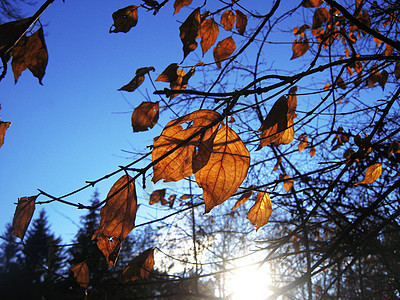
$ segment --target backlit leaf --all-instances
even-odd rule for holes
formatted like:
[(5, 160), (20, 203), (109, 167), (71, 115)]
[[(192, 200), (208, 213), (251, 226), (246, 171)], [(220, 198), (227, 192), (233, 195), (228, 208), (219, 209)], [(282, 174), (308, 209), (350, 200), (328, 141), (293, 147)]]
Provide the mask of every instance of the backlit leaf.
[(288, 192), (292, 189), (293, 185), (293, 181), (289, 175), (284, 175), (283, 179), (285, 180), (283, 186), (284, 184), (284, 190), (285, 188), (286, 192)]
[(398, 60), (395, 65), (395, 67), (394, 74), (396, 79), (399, 79), (400, 77), (400, 63)]
[(179, 67), (180, 66), (176, 63), (172, 63), (157, 77), (156, 81), (170, 82), (169, 83), (176, 81), (176, 80), (178, 77), (177, 71)]
[(201, 28), (200, 8), (196, 8), (188, 17), (184, 22), (179, 28), (180, 30), (180, 37), (183, 45), (184, 59), (192, 51), (197, 48), (198, 44), (195, 40)]
[(29, 197), (23, 197), (19, 199), (14, 215), (13, 220), (13, 230), (12, 235), (18, 237), (22, 240), (24, 236), (28, 226), (30, 222), (35, 209), (35, 203), (37, 196), (31, 196)]
[(186, 194), (185, 194), (181, 196), (180, 199), (185, 200), (186, 199), (190, 199), (194, 197), (194, 195)]
[[(139, 8), (135, 5), (131, 5), (124, 8), (118, 10), (113, 13), (112, 16), (114, 23), (111, 27), (109, 31), (110, 33), (112, 32), (116, 33), (118, 32), (122, 32), (126, 33), (127, 32), (133, 27), (135, 27), (138, 21), (138, 12), (137, 8)], [(114, 26), (114, 29), (111, 28)]]
[[(152, 160), (155, 161), (165, 155), (167, 156), (153, 166), (154, 175), (152, 180), (154, 183), (163, 178), (165, 182), (172, 181), (177, 181), (193, 174), (193, 158), (200, 149), (201, 144), (211, 138), (218, 126), (217, 124), (208, 129), (202, 129), (220, 118), (220, 114), (211, 110), (200, 110), (190, 114), (169, 122), (158, 139), (154, 143), (154, 148), (152, 152)], [(202, 134), (198, 135), (188, 142), (185, 141), (193, 135), (202, 130)], [(180, 148), (169, 154), (167, 153), (178, 146)]]
[(174, 5), (174, 14), (179, 12), (182, 7), (190, 5), (192, 2), (192, 0), (175, 0)]
[(377, 180), (380, 176), (382, 172), (382, 164), (380, 163), (376, 163), (376, 164), (369, 166), (366, 172), (366, 174), (364, 180), (361, 181), (355, 184), (355, 185), (362, 184), (370, 184)]
[(132, 260), (129, 264), (122, 272), (122, 281), (127, 282), (131, 281), (132, 282), (140, 278), (145, 278), (145, 279), (149, 277), (150, 272), (154, 266), (155, 262), (154, 261), (154, 248), (150, 248), (139, 255)]
[(301, 4), (302, 4), (303, 7), (317, 7), (321, 5), (322, 5), (323, 1), (324, 0), (303, 0)]
[(228, 37), (223, 40), (219, 42), (218, 43), (216, 47), (214, 47), (213, 51), (214, 59), (219, 69), (221, 68), (221, 61), (222, 61), (230, 57), (230, 55), (234, 52), (236, 48), (236, 44), (234, 41), (232, 37)]
[(1, 147), (2, 146), (4, 142), (5, 134), (6, 130), (8, 129), (11, 124), (11, 122), (6, 122), (0, 121), (0, 149)]
[(294, 138), (294, 123), (293, 119), (294, 115), (290, 114), (288, 114), (287, 117), (287, 124), (286, 128), (281, 136), (274, 142), (276, 146), (283, 144), (288, 144), (292, 142)]
[(245, 203), (252, 195), (253, 194), (253, 190), (247, 190), (247, 191), (243, 193), (241, 197), (239, 198), (235, 204), (231, 209), (232, 210), (236, 209), (237, 208), (241, 205)]
[(301, 152), (307, 147), (308, 143), (308, 137), (304, 135), (301, 135), (300, 137), (299, 135), (300, 143), (298, 146), (299, 152)]
[(293, 53), (291, 59), (294, 59), (300, 57), (306, 53), (310, 47), (309, 44), (307, 37), (303, 37), (305, 38), (301, 38), (294, 41), (292, 47), (292, 51)]
[(135, 220), (138, 207), (134, 180), (128, 175), (124, 175), (116, 181), (109, 191), (106, 204), (101, 208), (100, 213), (101, 218), (100, 225), (91, 238), (93, 239), (97, 237), (97, 244), (100, 250), (102, 251), (110, 265), (114, 264), (118, 254), (121, 243), (134, 227)]
[(199, 36), (201, 37), (200, 46), (201, 44), (203, 56), (208, 50), (211, 46), (215, 44), (217, 38), (219, 33), (219, 29), (218, 24), (213, 20), (215, 19), (205, 19), (201, 24), (201, 28), (199, 32)]
[(132, 92), (142, 84), (144, 80), (144, 75), (150, 72), (155, 70), (154, 67), (144, 67), (136, 70), (136, 74), (135, 76), (130, 82), (119, 89), (117, 90), (122, 90)]
[(132, 114), (131, 120), (133, 132), (145, 131), (149, 129), (154, 127), (158, 120), (159, 116), (159, 102), (151, 103), (153, 102), (143, 102), (137, 107), (136, 107)]
[(230, 31), (232, 30), (235, 23), (235, 19), (236, 19), (234, 12), (230, 10), (226, 10), (222, 15), (221, 17), (221, 21), (220, 22), (223, 26), (225, 30)]
[(161, 202), (162, 200), (166, 201), (164, 197), (165, 197), (166, 189), (160, 189), (162, 190), (157, 190), (153, 191), (151, 195), (150, 196), (150, 202), (149, 204), (151, 205), (155, 203)]
[(316, 149), (317, 148), (313, 147), (309, 150), (311, 151), (309, 152), (311, 157), (313, 157), (316, 153)]
[(84, 288), (87, 289), (89, 284), (89, 269), (85, 261), (82, 262), (77, 264), (71, 267), (70, 270), (74, 273), (74, 277), (75, 277), (79, 285)]
[(330, 18), (331, 18), (330, 14), (326, 8), (324, 7), (316, 9), (316, 10), (313, 16), (313, 22), (312, 29), (320, 28), (323, 23), (329, 22)]
[(214, 141), (213, 149), (208, 164), (195, 174), (196, 182), (203, 190), (203, 197), (205, 204), (205, 213), (209, 212), (214, 207), (222, 203), (229, 198), (236, 192), (240, 185), (246, 177), (250, 162), (250, 156), (249, 152), (240, 138), (233, 130), (226, 125), (219, 129)]
[(246, 15), (239, 10), (236, 10), (236, 29), (237, 29), (239, 34), (243, 35), (246, 29), (247, 24), (248, 20)]
[(248, 213), (247, 218), (256, 229), (257, 230), (264, 225), (267, 224), (272, 212), (272, 203), (268, 193), (264, 192), (259, 192), (255, 203)]
[(38, 78), (40, 84), (42, 84), (42, 79), (44, 75), (48, 60), (48, 55), (46, 46), (42, 26), (34, 33), (28, 37), (23, 37), (17, 44), (12, 51), (13, 58), (11, 64), (14, 75), (15, 83), (19, 80), (18, 79), (22, 72), (28, 68), (34, 76)]
[[(4, 53), (2, 53), (14, 45), (15, 41), (24, 33), (28, 26), (32, 23), (33, 19), (31, 18), (26, 18), (19, 20), (5, 23), (0, 25), (0, 57), (2, 57)], [(6, 62), (9, 58), (11, 57), (7, 57)]]

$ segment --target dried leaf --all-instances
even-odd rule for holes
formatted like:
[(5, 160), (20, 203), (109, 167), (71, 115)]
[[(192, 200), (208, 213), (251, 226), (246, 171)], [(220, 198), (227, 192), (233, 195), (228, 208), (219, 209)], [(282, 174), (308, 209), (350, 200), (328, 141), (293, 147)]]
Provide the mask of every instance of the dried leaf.
[(277, 162), (274, 167), (273, 170), (274, 171), (276, 171), (280, 165), (282, 161), (282, 158), (280, 157), (278, 157)]
[(164, 197), (165, 197), (166, 189), (160, 189), (162, 190), (157, 190), (153, 191), (151, 195), (150, 196), (150, 202), (149, 204), (151, 205), (155, 203), (157, 203), (163, 201), (165, 202), (166, 201)]
[(308, 41), (307, 37), (302, 38), (298, 39), (293, 42), (292, 49), (293, 54), (292, 55), (291, 59), (294, 59), (300, 57), (306, 53), (310, 47)]
[(236, 29), (237, 29), (239, 34), (242, 35), (244, 34), (246, 29), (248, 20), (246, 15), (239, 10), (236, 10)]
[(321, 27), (322, 24), (329, 21), (331, 17), (330, 13), (328, 11), (325, 7), (321, 8), (317, 8), (313, 16), (313, 22), (312, 29), (316, 29)]
[(347, 88), (346, 84), (342, 78), (343, 77), (338, 77), (337, 82), (336, 82), (338, 87), (342, 89), (346, 89)]
[(19, 77), (24, 70), (28, 68), (34, 76), (38, 78), (40, 84), (42, 84), (42, 79), (44, 75), (48, 60), (48, 55), (46, 46), (42, 26), (34, 33), (28, 37), (23, 37), (17, 44), (12, 51), (13, 58), (11, 64), (14, 75), (15, 83), (17, 82)]
[(240, 185), (246, 177), (250, 162), (250, 156), (249, 152), (240, 138), (233, 130), (226, 125), (219, 129), (214, 141), (213, 149), (208, 164), (195, 174), (196, 181), (203, 190), (203, 197), (205, 204), (205, 213), (209, 212), (212, 208), (222, 203), (229, 198), (236, 192)]
[(201, 44), (203, 56), (208, 51), (211, 46), (215, 44), (217, 38), (219, 33), (219, 29), (218, 24), (213, 20), (215, 19), (205, 19), (201, 24), (201, 28), (199, 32), (199, 36), (201, 37), (200, 46)]
[(223, 26), (225, 30), (230, 31), (232, 30), (235, 23), (235, 19), (236, 19), (234, 12), (230, 10), (226, 10), (222, 15), (221, 17), (221, 21), (220, 22)]
[(138, 207), (134, 180), (128, 175), (124, 175), (116, 181), (110, 190), (107, 196), (107, 202), (101, 209), (100, 214), (101, 216), (100, 225), (91, 238), (93, 239), (97, 237), (97, 244), (100, 250), (102, 251), (110, 265), (114, 264), (122, 241), (134, 227), (135, 220)]
[(301, 4), (304, 7), (317, 7), (321, 5), (322, 5), (323, 1), (324, 0), (303, 0)]
[(74, 273), (74, 277), (75, 277), (79, 285), (84, 288), (87, 289), (89, 284), (89, 269), (85, 261), (82, 262), (77, 264), (71, 267), (70, 270)]
[(289, 180), (292, 178), (290, 176), (286, 175), (283, 177), (283, 180), (285, 180), (283, 186), (284, 184), (284, 190), (285, 188), (286, 192), (288, 192), (292, 189), (293, 185), (293, 180)]
[(281, 136), (276, 140), (275, 140), (274, 144), (277, 146), (283, 144), (288, 144), (292, 142), (294, 138), (294, 123), (293, 119), (294, 115), (287, 114), (287, 125), (285, 130)]
[(395, 67), (394, 74), (396, 79), (399, 79), (400, 77), (400, 63), (398, 60), (395, 65)]
[(189, 194), (185, 194), (181, 196), (180, 199), (184, 200), (193, 198), (195, 196), (190, 194)]
[(389, 74), (388, 73), (386, 70), (383, 70), (380, 75), (378, 81), (379, 85), (381, 86), (382, 90), (384, 90), (386, 82), (387, 82)]
[(288, 95), (288, 115), (292, 115), (294, 119), (295, 115), (295, 111), (297, 107), (297, 97), (296, 93), (298, 88), (297, 86), (294, 86), (290, 88)]
[(316, 153), (316, 149), (317, 148), (313, 147), (309, 150), (311, 151), (309, 152), (311, 157), (313, 157)]
[(237, 208), (241, 205), (245, 203), (252, 195), (253, 194), (253, 190), (250, 189), (243, 193), (241, 197), (239, 198), (235, 204), (231, 209), (232, 210), (233, 210)]
[(219, 42), (218, 43), (216, 47), (214, 47), (213, 51), (214, 59), (219, 70), (221, 67), (221, 61), (222, 61), (230, 57), (230, 55), (234, 52), (236, 48), (236, 44), (233, 39), (232, 37), (228, 37), (223, 40)]
[(251, 223), (251, 224), (255, 226), (257, 230), (264, 225), (267, 224), (272, 212), (272, 203), (268, 193), (263, 192), (259, 192), (256, 201), (254, 205), (249, 211), (247, 217), (247, 218)]
[[(152, 180), (154, 183), (163, 178), (165, 182), (172, 181), (177, 181), (193, 174), (193, 159), (196, 149), (198, 155), (199, 148), (202, 143), (212, 137), (218, 126), (217, 124), (205, 130), (204, 127), (208, 126), (220, 118), (220, 114), (211, 110), (200, 110), (190, 114), (169, 122), (158, 139), (154, 143), (154, 148), (152, 152), (152, 160), (155, 161), (163, 156), (167, 156), (153, 166), (154, 175)], [(203, 130), (203, 133), (196, 136), (189, 141), (185, 141), (198, 132)], [(177, 147), (176, 151), (169, 154), (168, 153)], [(182, 127), (186, 123), (187, 127)]]
[(389, 56), (393, 53), (394, 47), (390, 45), (386, 44), (385, 48), (384, 53), (385, 56)]
[(154, 261), (154, 248), (150, 248), (139, 255), (132, 260), (129, 264), (122, 272), (122, 281), (127, 282), (131, 281), (132, 282), (140, 278), (148, 278), (151, 270), (154, 266), (155, 262)]
[(364, 180), (361, 181), (355, 184), (355, 185), (364, 184), (370, 184), (377, 180), (380, 176), (382, 172), (382, 165), (381, 163), (377, 163), (368, 167)]
[[(33, 20), (32, 18), (26, 18), (19, 20), (5, 23), (0, 25), (0, 57), (3, 57), (5, 51), (12, 47), (17, 40), (26, 30)], [(9, 56), (5, 59), (8, 61), (10, 57)]]
[(301, 152), (307, 147), (308, 143), (308, 137), (304, 135), (303, 137), (303, 134), (300, 142), (298, 146), (299, 152)]
[(179, 12), (182, 7), (190, 5), (192, 2), (192, 0), (175, 0), (174, 5), (174, 14)]
[(13, 220), (13, 230), (12, 235), (18, 237), (22, 240), (33, 215), (35, 208), (35, 203), (37, 196), (31, 196), (29, 197), (23, 197), (19, 199), (14, 215)]
[(184, 59), (192, 51), (193, 51), (197, 48), (198, 44), (195, 40), (201, 28), (200, 8), (196, 8), (188, 17), (180, 27), (179, 26), (180, 32), (180, 37), (183, 44)]
[[(133, 27), (135, 27), (138, 21), (138, 12), (137, 8), (139, 8), (135, 5), (131, 5), (124, 8), (118, 10), (113, 13), (112, 16), (114, 23), (110, 28), (109, 32), (115, 32), (113, 33), (122, 32), (126, 33)], [(114, 26), (114, 29), (111, 28)]]
[(11, 122), (6, 122), (0, 121), (0, 149), (1, 147), (2, 146), (4, 142), (5, 134), (6, 130), (8, 129), (11, 124)]
[(178, 77), (177, 70), (178, 72), (179, 65), (176, 63), (172, 63), (157, 77), (156, 81), (170, 82), (169, 83), (176, 81)]
[(133, 132), (146, 131), (150, 128), (153, 128), (157, 122), (159, 117), (159, 102), (151, 103), (153, 102), (143, 102), (137, 107), (136, 107), (132, 114), (131, 120)]
[(150, 72), (155, 70), (154, 67), (144, 67), (136, 70), (136, 74), (135, 76), (130, 82), (119, 89), (117, 90), (122, 90), (131, 92), (138, 88), (143, 82), (144, 80), (144, 75)]

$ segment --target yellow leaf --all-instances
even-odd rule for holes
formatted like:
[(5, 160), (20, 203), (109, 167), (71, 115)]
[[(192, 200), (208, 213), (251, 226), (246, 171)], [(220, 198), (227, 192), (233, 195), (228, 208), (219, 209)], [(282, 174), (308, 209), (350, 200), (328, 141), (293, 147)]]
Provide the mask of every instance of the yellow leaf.
[(82, 262), (77, 264), (71, 267), (70, 270), (74, 273), (74, 277), (75, 277), (79, 285), (84, 288), (87, 289), (89, 284), (89, 270), (87, 265), (85, 261)]
[(22, 240), (24, 236), (28, 226), (30, 222), (35, 209), (35, 203), (37, 196), (32, 196), (30, 197), (23, 197), (19, 199), (14, 215), (13, 222), (13, 230), (12, 235), (18, 237)]
[(247, 218), (251, 223), (251, 224), (255, 226), (257, 230), (264, 225), (267, 224), (272, 212), (272, 203), (268, 193), (264, 192), (259, 192), (256, 201), (254, 205), (249, 211), (247, 217)]
[(304, 135), (301, 135), (301, 140), (299, 145), (298, 146), (299, 152), (301, 152), (307, 147), (308, 143), (308, 137)]
[(136, 107), (132, 114), (131, 118), (131, 122), (133, 130), (133, 132), (145, 131), (149, 129), (154, 127), (158, 120), (159, 116), (159, 102), (151, 103), (153, 102), (143, 102), (137, 107)]
[(355, 185), (362, 184), (370, 184), (372, 183), (379, 178), (382, 172), (382, 164), (380, 163), (376, 163), (376, 164), (369, 166), (366, 172), (366, 174), (364, 180), (361, 181), (355, 184)]
[(132, 282), (140, 278), (148, 278), (151, 270), (154, 266), (155, 262), (154, 261), (154, 248), (151, 248), (141, 253), (138, 257), (137, 255), (122, 272), (122, 281), (127, 282), (131, 281)]
[(286, 175), (282, 178), (285, 180), (283, 185), (284, 185), (285, 190), (288, 192), (292, 189), (293, 185), (293, 180), (289, 180), (292, 178), (290, 176)]
[(246, 177), (250, 162), (250, 154), (238, 135), (230, 128), (226, 124), (219, 129), (214, 141), (213, 149), (208, 164), (195, 174), (196, 181), (203, 190), (203, 197), (205, 204), (205, 213), (209, 212), (214, 207), (222, 203), (229, 198), (236, 192), (240, 185)]
[[(217, 124), (206, 130), (203, 129), (220, 118), (220, 114), (211, 110), (200, 110), (190, 114), (169, 122), (162, 132), (161, 136), (154, 142), (154, 148), (152, 152), (152, 159), (154, 162), (165, 155), (167, 156), (153, 166), (153, 171), (154, 175), (152, 180), (155, 184), (159, 179), (164, 179), (164, 182), (180, 180), (194, 173), (193, 169), (197, 169), (198, 165), (195, 158), (198, 156), (204, 159), (204, 156), (199, 154), (199, 151), (209, 151), (200, 146), (212, 137), (218, 126)], [(196, 136), (189, 141), (186, 139), (203, 130), (203, 133)], [(175, 151), (167, 155), (173, 148), (177, 148)], [(186, 124), (186, 128), (182, 127)], [(195, 157), (194, 162), (192, 157)]]

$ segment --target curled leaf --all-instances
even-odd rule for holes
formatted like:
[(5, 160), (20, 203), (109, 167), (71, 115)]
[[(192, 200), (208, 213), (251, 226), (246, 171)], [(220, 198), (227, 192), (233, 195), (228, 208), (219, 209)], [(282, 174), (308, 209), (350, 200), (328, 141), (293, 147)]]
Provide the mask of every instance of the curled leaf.
[[(120, 32), (124, 32), (124, 33), (128, 32), (131, 28), (136, 26), (138, 21), (138, 12), (137, 8), (139, 8), (135, 5), (131, 5), (124, 8), (118, 10), (113, 13), (112, 16), (114, 23), (111, 27), (109, 31), (110, 33), (113, 32), (115, 33)], [(111, 28), (114, 26), (114, 29)]]
[(135, 76), (130, 82), (119, 89), (117, 90), (122, 90), (130, 92), (134, 91), (136, 89), (143, 83), (144, 79), (144, 75), (150, 72), (155, 70), (154, 67), (144, 67), (136, 70), (136, 74)]
[(0, 121), (0, 149), (4, 142), (5, 133), (7, 129), (8, 129), (11, 124), (11, 122), (4, 122)]
[(169, 83), (176, 81), (178, 77), (177, 70), (178, 72), (179, 65), (176, 63), (172, 63), (157, 77), (156, 81), (170, 82)]
[(254, 205), (249, 211), (247, 217), (247, 218), (251, 223), (251, 224), (255, 226), (257, 230), (264, 225), (267, 224), (272, 212), (272, 203), (268, 193), (264, 192), (259, 192), (256, 201)]
[(248, 20), (246, 15), (239, 10), (236, 10), (236, 29), (237, 29), (239, 34), (242, 35), (243, 35), (246, 29), (247, 24)]
[(175, 0), (174, 5), (174, 14), (179, 12), (182, 7), (190, 5), (192, 2), (192, 0)]
[(154, 127), (158, 120), (159, 116), (159, 102), (143, 102), (137, 107), (136, 107), (132, 114), (131, 119), (132, 127), (134, 132), (145, 131), (149, 129)]
[(218, 24), (213, 20), (215, 19), (205, 19), (201, 24), (201, 28), (199, 32), (199, 35), (201, 38), (200, 44), (202, 48), (203, 56), (208, 51), (211, 46), (215, 44), (217, 38), (219, 33), (219, 29)]
[(166, 189), (160, 189), (162, 190), (157, 190), (153, 191), (151, 195), (150, 196), (150, 200), (149, 204), (152, 205), (152, 204), (164, 201), (164, 202), (166, 201), (164, 197), (165, 197)]
[(213, 52), (215, 62), (219, 70), (221, 67), (221, 62), (226, 59), (230, 57), (230, 55), (234, 52), (236, 48), (236, 44), (233, 39), (232, 37), (228, 37), (223, 40), (219, 42), (218, 43), (216, 47), (214, 47)]
[(89, 269), (85, 261), (82, 262), (77, 264), (71, 267), (70, 270), (74, 273), (74, 277), (75, 277), (79, 285), (84, 288), (87, 289), (89, 284)]
[(127, 282), (131, 281), (132, 282), (140, 278), (148, 278), (151, 270), (154, 266), (155, 262), (154, 261), (154, 248), (151, 248), (141, 253), (138, 257), (137, 255), (122, 272), (122, 281)]
[(221, 17), (221, 21), (220, 22), (223, 26), (225, 30), (230, 31), (232, 30), (235, 23), (235, 19), (236, 19), (234, 12), (230, 10), (226, 10), (222, 15)]
[(188, 17), (180, 27), (179, 26), (180, 32), (180, 37), (183, 44), (184, 59), (192, 51), (193, 51), (197, 48), (198, 44), (195, 40), (201, 28), (200, 8), (196, 8)]
[(377, 180), (380, 176), (382, 172), (382, 165), (381, 163), (377, 163), (368, 167), (367, 171), (366, 172), (364, 180), (361, 181), (355, 184), (355, 185), (364, 184), (370, 184)]
[(12, 235), (18, 237), (22, 240), (24, 236), (28, 226), (30, 222), (35, 209), (35, 203), (37, 196), (31, 196), (29, 197), (23, 197), (19, 199), (14, 215), (13, 220), (13, 230)]
[(253, 190), (250, 189), (243, 193), (241, 197), (239, 198), (235, 204), (231, 209), (232, 210), (233, 210), (237, 208), (241, 205), (245, 203), (252, 195), (253, 194)]

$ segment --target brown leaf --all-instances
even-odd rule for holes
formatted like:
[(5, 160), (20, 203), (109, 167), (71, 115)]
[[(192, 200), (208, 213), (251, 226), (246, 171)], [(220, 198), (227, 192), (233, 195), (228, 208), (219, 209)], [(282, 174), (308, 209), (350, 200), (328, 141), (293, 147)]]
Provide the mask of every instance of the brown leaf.
[(179, 12), (182, 7), (190, 5), (192, 2), (192, 0), (175, 0), (174, 5), (174, 14)]
[(384, 53), (385, 56), (389, 56), (393, 53), (394, 47), (390, 45), (386, 44), (385, 48)]
[(165, 197), (166, 189), (160, 189), (162, 190), (157, 190), (153, 191), (151, 195), (150, 196), (150, 202), (149, 204), (151, 205), (155, 203), (157, 203), (163, 201), (165, 202), (166, 201), (164, 197)]
[(382, 90), (384, 90), (386, 82), (387, 82), (389, 74), (388, 73), (386, 70), (383, 70), (380, 75), (378, 81), (379, 85), (381, 86)]
[(150, 102), (143, 102), (137, 107), (135, 109), (132, 114), (131, 120), (133, 132), (146, 131), (150, 128), (153, 128), (157, 122), (159, 117), (159, 103), (158, 101), (154, 103)]
[(256, 201), (254, 205), (249, 211), (247, 217), (247, 218), (251, 223), (251, 224), (255, 226), (257, 230), (264, 225), (267, 224), (272, 212), (272, 203), (268, 193), (263, 192), (259, 192)]
[(307, 147), (308, 143), (308, 137), (304, 135), (301, 135), (301, 140), (299, 145), (298, 146), (299, 152), (301, 152)]
[(180, 32), (180, 37), (183, 44), (184, 59), (192, 51), (193, 51), (197, 48), (198, 44), (195, 39), (198, 35), (201, 28), (200, 8), (196, 8), (188, 17), (180, 27), (179, 26)]
[(236, 44), (233, 39), (232, 37), (228, 37), (223, 40), (219, 42), (218, 43), (216, 47), (214, 47), (213, 51), (214, 59), (217, 65), (218, 69), (222, 68), (221, 67), (221, 61), (222, 61), (230, 57), (230, 55), (234, 52), (236, 48)]
[(172, 63), (157, 77), (156, 81), (170, 82), (169, 83), (176, 81), (178, 77), (177, 71), (179, 67), (180, 66), (176, 63)]
[(346, 89), (347, 88), (346, 84), (342, 78), (343, 77), (338, 77), (337, 82), (336, 82), (338, 87), (342, 89)]
[(368, 167), (364, 180), (361, 181), (355, 184), (355, 185), (364, 184), (370, 184), (377, 180), (380, 176), (382, 172), (382, 165), (381, 163), (377, 163)]
[(295, 111), (297, 107), (297, 97), (296, 93), (298, 88), (297, 86), (294, 86), (290, 88), (288, 95), (288, 115), (292, 115), (294, 119), (295, 115)]
[(71, 267), (70, 270), (74, 273), (74, 277), (75, 277), (79, 285), (84, 288), (87, 289), (89, 284), (89, 269), (85, 261), (82, 262), (77, 264)]
[(2, 146), (4, 142), (5, 134), (6, 130), (8, 129), (11, 124), (11, 122), (6, 122), (0, 121), (0, 149), (1, 147)]
[(303, 0), (301, 4), (304, 7), (317, 7), (321, 5), (322, 5), (323, 1), (324, 0)]
[(236, 209), (237, 208), (241, 205), (245, 203), (252, 195), (253, 194), (253, 190), (247, 190), (247, 191), (243, 193), (241, 197), (239, 198), (235, 204), (231, 209), (232, 210)]
[(240, 138), (233, 130), (226, 125), (219, 129), (214, 141), (213, 150), (207, 165), (195, 174), (196, 181), (203, 190), (203, 197), (205, 204), (205, 213), (209, 212), (212, 208), (222, 203), (229, 198), (236, 192), (240, 185), (246, 177), (250, 162), (250, 156), (249, 152)]
[(22, 240), (24, 236), (28, 226), (30, 222), (35, 209), (35, 203), (37, 196), (31, 196), (29, 197), (23, 197), (19, 199), (14, 215), (13, 220), (13, 230), (12, 235), (18, 237)]
[(194, 197), (194, 195), (186, 194), (185, 194), (181, 196), (180, 199), (185, 200), (186, 199), (190, 199)]
[[(196, 149), (200, 150), (200, 145), (211, 137), (219, 125), (217, 124), (204, 131), (204, 127), (208, 126), (220, 118), (220, 114), (211, 110), (199, 110), (190, 114), (169, 122), (158, 139), (154, 143), (154, 148), (152, 152), (152, 160), (156, 161), (173, 149), (179, 147), (179, 148), (154, 165), (153, 168), (154, 175), (152, 180), (154, 183), (163, 178), (165, 182), (172, 181), (177, 181), (193, 174), (193, 159)], [(186, 142), (187, 139), (203, 129), (203, 133)], [(188, 125), (183, 128), (184, 124)]]
[(311, 157), (313, 157), (316, 153), (316, 149), (317, 148), (313, 147), (309, 150), (311, 151), (309, 152)]
[[(138, 12), (137, 8), (139, 8), (135, 5), (130, 5), (126, 7), (118, 10), (113, 13), (112, 16), (114, 23), (110, 28), (109, 32), (115, 32), (113, 33), (122, 32), (126, 33), (133, 27), (135, 27), (138, 21)], [(114, 29), (111, 28), (114, 26)]]
[(122, 272), (122, 281), (127, 282), (131, 281), (132, 282), (140, 278), (148, 278), (151, 270), (154, 266), (155, 262), (154, 261), (154, 248), (150, 248), (139, 255), (132, 260), (129, 264)]
[(14, 75), (15, 83), (17, 82), (19, 77), (24, 70), (28, 68), (32, 73), (36, 77), (39, 79), (39, 83), (42, 84), (42, 79), (44, 75), (48, 60), (48, 55), (46, 45), (44, 40), (44, 36), (42, 26), (34, 33), (28, 37), (23, 37), (17, 44), (12, 51), (13, 58), (11, 64)]
[(102, 251), (110, 265), (114, 264), (118, 254), (120, 245), (123, 240), (135, 226), (134, 224), (138, 207), (134, 180), (128, 175), (124, 175), (116, 181), (109, 191), (106, 204), (101, 208), (100, 215), (101, 216), (100, 225), (91, 238), (93, 239), (97, 237), (97, 244), (100, 250)]
[(294, 59), (300, 57), (306, 53), (310, 47), (308, 41), (307, 37), (302, 38), (298, 39), (293, 42), (292, 49), (293, 54), (292, 55), (291, 59)]
[(154, 67), (144, 67), (136, 70), (136, 74), (135, 76), (130, 82), (119, 89), (117, 90), (122, 90), (132, 92), (142, 84), (144, 80), (144, 75), (150, 72), (155, 70)]
[(246, 29), (248, 20), (246, 15), (239, 10), (236, 10), (236, 29), (237, 29), (239, 34), (242, 35), (243, 35)]
[(201, 44), (203, 56), (208, 51), (211, 46), (215, 44), (217, 38), (219, 33), (219, 29), (218, 24), (213, 20), (215, 19), (205, 19), (201, 24), (201, 28), (199, 32), (199, 36), (201, 37), (200, 46)]
[(284, 187), (286, 191), (287, 192), (288, 192), (292, 189), (293, 185), (293, 181), (289, 175), (284, 175), (283, 180), (285, 180), (283, 186), (284, 184)]
[(278, 157), (277, 162), (274, 167), (273, 170), (274, 171), (276, 171), (280, 165), (282, 161), (282, 158), (280, 157)]
[(399, 79), (400, 77), (400, 63), (398, 60), (395, 65), (395, 67), (394, 74), (396, 79)]
[[(12, 47), (17, 40), (26, 30), (33, 20), (31, 17), (23, 19), (6, 23), (0, 25), (0, 57), (3, 57), (5, 51)], [(9, 56), (5, 59), (8, 61), (10, 57)]]
[(283, 135), (278, 138), (274, 143), (277, 146), (283, 144), (288, 144), (292, 142), (294, 138), (294, 123), (293, 119), (294, 115), (288, 114), (287, 117), (287, 125), (285, 130), (283, 133)]
[(223, 26), (225, 30), (230, 31), (232, 30), (235, 23), (235, 17), (236, 19), (234, 12), (230, 10), (226, 10), (222, 15), (221, 17), (221, 21), (220, 22)]
[(331, 17), (330, 13), (328, 11), (325, 7), (321, 8), (317, 8), (313, 16), (313, 22), (312, 29), (316, 29), (321, 27), (322, 24), (329, 21)]

